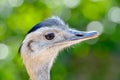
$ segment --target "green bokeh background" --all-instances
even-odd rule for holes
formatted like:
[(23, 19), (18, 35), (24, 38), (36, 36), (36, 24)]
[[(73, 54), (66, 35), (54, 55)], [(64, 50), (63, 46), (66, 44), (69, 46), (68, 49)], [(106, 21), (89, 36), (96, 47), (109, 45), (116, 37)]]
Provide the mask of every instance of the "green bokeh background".
[[(0, 0), (0, 45), (4, 45), (8, 48), (8, 52), (4, 51), (2, 52), (2, 51), (4, 47), (0, 47), (0, 76), (0, 80), (29, 80), (29, 76), (27, 74), (26, 70), (18, 53), (18, 49), (25, 35), (32, 27), (33, 26), (43, 20), (54, 15), (57, 16), (61, 17), (70, 27), (80, 30), (86, 30), (87, 26), (90, 22), (96, 21), (100, 22), (103, 26), (103, 30), (99, 38), (93, 40), (85, 41), (72, 47), (66, 49), (62, 51), (61, 51), (54, 64), (51, 71), (51, 80), (120, 80), (120, 13), (112, 14), (115, 19), (115, 20), (111, 20), (109, 14), (112, 10), (111, 9), (116, 7), (118, 8), (118, 12), (120, 12), (120, 0)], [(3, 58), (1, 58), (5, 53), (9, 53)], [(116, 22), (116, 15), (118, 19)]]

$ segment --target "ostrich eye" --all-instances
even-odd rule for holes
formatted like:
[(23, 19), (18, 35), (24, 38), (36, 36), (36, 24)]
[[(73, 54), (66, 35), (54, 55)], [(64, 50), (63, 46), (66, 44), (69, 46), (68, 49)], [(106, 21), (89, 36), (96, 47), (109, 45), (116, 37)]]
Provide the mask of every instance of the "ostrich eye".
[(54, 33), (49, 33), (45, 35), (45, 37), (47, 40), (51, 40), (54, 39), (55, 36)]

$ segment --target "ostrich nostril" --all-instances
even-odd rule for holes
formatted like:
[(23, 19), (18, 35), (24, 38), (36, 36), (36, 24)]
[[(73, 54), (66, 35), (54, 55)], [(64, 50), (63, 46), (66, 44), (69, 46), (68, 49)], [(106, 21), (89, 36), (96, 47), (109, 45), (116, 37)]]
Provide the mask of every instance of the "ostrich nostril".
[(81, 37), (85, 35), (82, 34), (76, 34), (76, 36)]

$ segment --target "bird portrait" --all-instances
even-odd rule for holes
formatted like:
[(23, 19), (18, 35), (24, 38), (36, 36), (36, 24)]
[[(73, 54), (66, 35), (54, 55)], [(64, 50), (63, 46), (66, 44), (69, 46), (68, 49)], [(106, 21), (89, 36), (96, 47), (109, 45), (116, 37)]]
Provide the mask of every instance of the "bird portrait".
[(25, 37), (22, 43), (19, 51), (28, 74), (30, 78), (30, 80), (50, 80), (50, 71), (54, 61), (55, 61), (55, 59), (61, 50), (68, 47), (81, 42), (87, 40), (95, 38), (99, 36), (99, 33), (96, 31), (80, 31), (70, 28), (63, 20), (58, 17), (54, 16), (55, 17), (51, 17), (41, 22), (36, 25), (29, 31), (28, 32)]

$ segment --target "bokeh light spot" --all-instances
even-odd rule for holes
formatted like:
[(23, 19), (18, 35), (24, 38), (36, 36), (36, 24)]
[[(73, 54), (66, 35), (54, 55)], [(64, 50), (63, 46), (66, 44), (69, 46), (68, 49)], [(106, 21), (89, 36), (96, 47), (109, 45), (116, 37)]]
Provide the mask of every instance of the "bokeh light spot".
[(5, 18), (9, 16), (10, 16), (10, 15), (12, 12), (12, 6), (11, 8), (7, 0), (0, 0), (0, 16), (1, 18)]
[(7, 45), (0, 43), (0, 60), (7, 58), (9, 50)]
[(98, 21), (92, 21), (94, 22), (89, 23), (87, 27), (87, 31), (98, 31), (100, 35), (103, 31), (103, 25)]
[(24, 1), (25, 0), (8, 0), (9, 3), (11, 7), (16, 7), (21, 6)]
[(120, 24), (120, 8), (118, 7), (112, 7), (109, 12), (108, 14), (108, 18), (113, 22), (118, 23)]
[(80, 4), (80, 0), (64, 0), (63, 2), (65, 5), (66, 6), (70, 8), (74, 8), (78, 6)]

